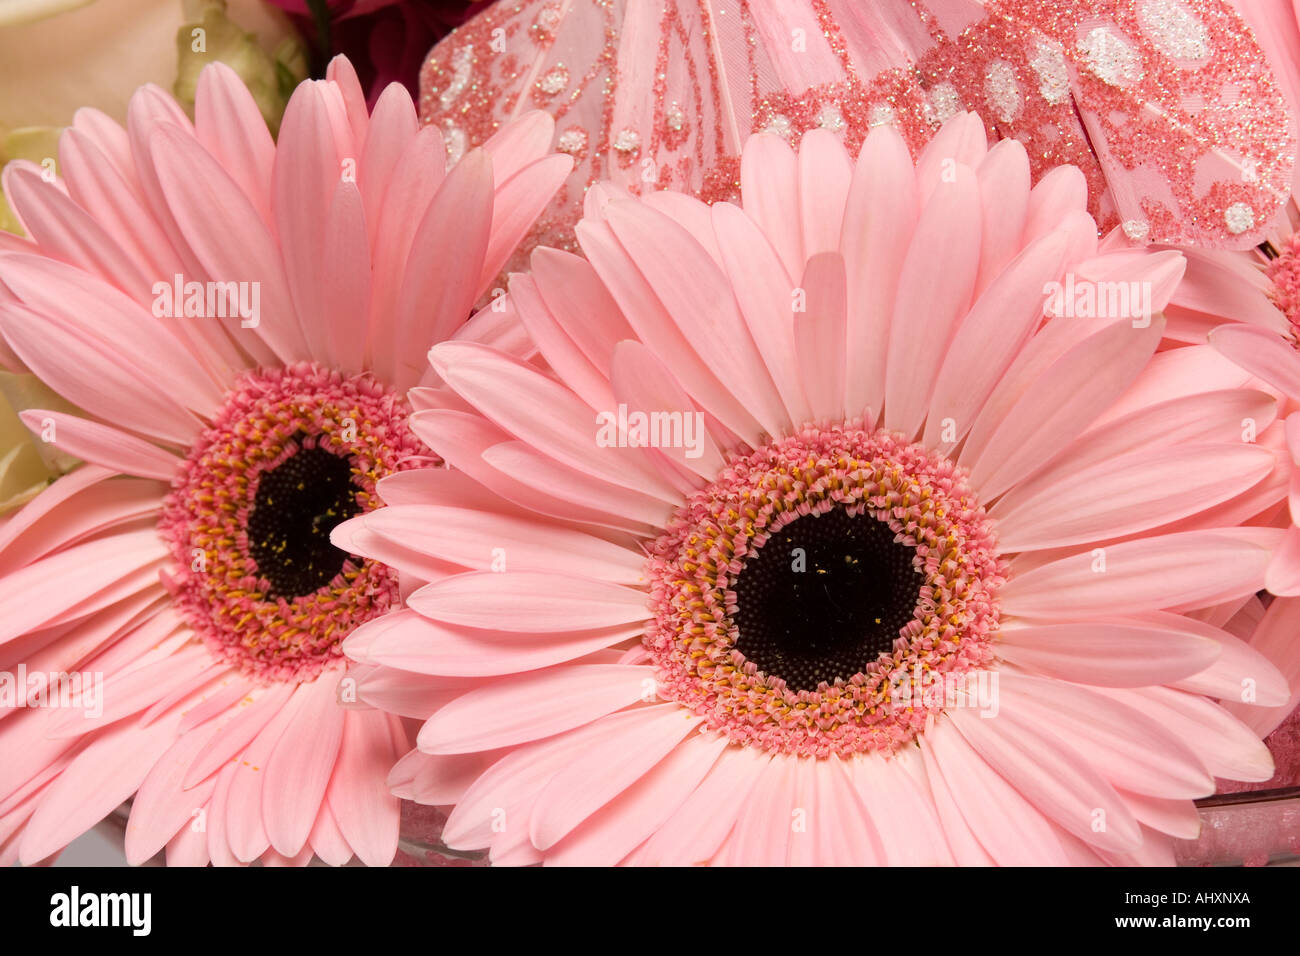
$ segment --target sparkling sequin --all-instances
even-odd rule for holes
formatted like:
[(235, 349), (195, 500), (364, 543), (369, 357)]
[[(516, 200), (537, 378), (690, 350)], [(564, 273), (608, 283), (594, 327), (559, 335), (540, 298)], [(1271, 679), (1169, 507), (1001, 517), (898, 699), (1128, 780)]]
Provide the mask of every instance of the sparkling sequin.
[(781, 114), (778, 114), (773, 116), (763, 131), (787, 138), (791, 136), (793, 129), (793, 125), (789, 117)]
[(955, 87), (950, 83), (945, 82), (937, 85), (930, 91), (930, 105), (932, 109), (932, 116), (935, 123), (941, 124), (955, 116), (962, 110), (961, 99)]
[(1146, 34), (1160, 51), (1170, 58), (1189, 61), (1202, 61), (1208, 58), (1211, 51), (1207, 29), (1189, 10), (1174, 0), (1145, 0), (1139, 6), (1139, 20)]
[(845, 119), (838, 106), (831, 104), (823, 108), (818, 117), (818, 126), (829, 131), (837, 132), (843, 129), (845, 125)]
[(557, 150), (571, 155), (579, 156), (586, 152), (589, 137), (586, 131), (579, 127), (574, 126), (567, 129), (557, 137)]
[(887, 104), (879, 104), (871, 108), (868, 123), (871, 128), (887, 125), (894, 123), (896, 119), (896, 113), (893, 107)]
[(553, 96), (563, 91), (569, 82), (569, 74), (567, 69), (561, 66), (553, 69), (546, 73), (538, 82), (538, 88), (541, 93), (547, 96)]
[(1150, 229), (1149, 223), (1139, 220), (1134, 219), (1124, 220), (1122, 227), (1126, 236), (1136, 241), (1143, 241), (1148, 237)]
[(449, 82), (439, 95), (439, 101), (441, 108), (448, 109), (470, 84), (474, 59), (473, 47), (468, 45), (459, 49), (452, 57), (452, 75)]
[(1039, 92), (1048, 103), (1054, 105), (1065, 103), (1069, 97), (1069, 77), (1064, 55), (1059, 45), (1046, 40), (1038, 40), (1035, 46), (1033, 58), (1029, 62), (1039, 79)]
[(999, 60), (991, 64), (987, 73), (985, 87), (987, 98), (995, 116), (1004, 123), (1011, 123), (1019, 114), (1023, 104), (1023, 98), (1014, 68), (1004, 60)]
[(1236, 202), (1226, 208), (1224, 215), (1225, 221), (1230, 232), (1236, 235), (1240, 234), (1252, 228), (1255, 222), (1255, 215), (1253, 209), (1244, 202)]
[(612, 144), (613, 149), (625, 154), (630, 154), (635, 152), (640, 148), (641, 138), (635, 129), (625, 128), (616, 135)]
[(1104, 82), (1112, 86), (1125, 86), (1136, 82), (1142, 78), (1143, 72), (1139, 55), (1131, 44), (1111, 28), (1102, 26), (1091, 29), (1079, 42), (1079, 48), (1089, 69)]

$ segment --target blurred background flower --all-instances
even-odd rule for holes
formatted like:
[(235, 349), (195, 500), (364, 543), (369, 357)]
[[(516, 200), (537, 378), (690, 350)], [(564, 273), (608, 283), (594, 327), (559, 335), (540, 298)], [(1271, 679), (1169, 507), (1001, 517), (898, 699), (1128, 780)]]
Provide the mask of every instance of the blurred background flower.
[[(183, 105), (192, 108), (196, 75), (207, 63), (218, 59), (232, 67), (252, 90), (259, 107), (274, 133), (292, 88), (307, 75), (306, 50), (290, 18), (272, 4), (255, 0), (70, 0), (11, 0), (0, 6), (0, 60), (13, 80), (0, 86), (0, 165), (15, 158), (40, 163), (55, 156), (58, 133), (81, 107), (94, 107), (123, 122), (129, 97), (141, 85), (152, 83), (174, 92)], [(0, 199), (0, 230), (21, 232), (7, 207)]]
[(7, 514), (39, 493), (54, 478), (67, 471), (77, 463), (77, 459), (58, 451), (54, 444), (45, 442), (31, 432), (18, 417), (18, 413), (29, 408), (42, 408), (70, 412), (76, 409), (31, 375), (0, 371), (0, 517)]
[(336, 54), (345, 54), (353, 63), (371, 106), (385, 86), (392, 82), (402, 83), (415, 98), (418, 94), (418, 74), (423, 61), (432, 46), (456, 27), (492, 4), (474, 0), (269, 0), (293, 17), (303, 35), (312, 38), (314, 75), (320, 75), (329, 59)]

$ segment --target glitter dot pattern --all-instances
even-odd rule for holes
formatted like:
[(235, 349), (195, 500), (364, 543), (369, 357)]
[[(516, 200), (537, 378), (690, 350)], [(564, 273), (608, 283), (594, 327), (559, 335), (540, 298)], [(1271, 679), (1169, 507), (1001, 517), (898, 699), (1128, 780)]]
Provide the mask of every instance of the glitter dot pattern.
[[(523, 105), (539, 105), (556, 117), (561, 149), (577, 159), (574, 171), (507, 267), (520, 269), (538, 242), (576, 252), (573, 230), (588, 186), (605, 178), (635, 193), (672, 187), (712, 202), (737, 198), (738, 150), (751, 131), (769, 130), (795, 143), (812, 128), (832, 129), (854, 155), (873, 126), (894, 124), (915, 155), (945, 119), (963, 110), (979, 111), (992, 138), (1016, 137), (1026, 145), (1036, 176), (1059, 164), (1077, 165), (1087, 174), (1092, 215), (1104, 231), (1128, 221), (1146, 223), (1143, 241), (1246, 248), (1262, 241), (1261, 231), (1288, 196), (1296, 149), (1296, 132), (1284, 97), (1247, 22), (1223, 0), (986, 0), (979, 20), (942, 24), (925, 0), (901, 0), (853, 5), (824, 0), (778, 3), (666, 0), (660, 4), (629, 4), (622, 0), (523, 0), (495, 4), (435, 47), (421, 70), (420, 119), (444, 128), (454, 158), (485, 140)], [(899, 54), (892, 65), (862, 38), (873, 33), (857, 16), (892, 29)], [(1250, 209), (1249, 220), (1229, 209)]]

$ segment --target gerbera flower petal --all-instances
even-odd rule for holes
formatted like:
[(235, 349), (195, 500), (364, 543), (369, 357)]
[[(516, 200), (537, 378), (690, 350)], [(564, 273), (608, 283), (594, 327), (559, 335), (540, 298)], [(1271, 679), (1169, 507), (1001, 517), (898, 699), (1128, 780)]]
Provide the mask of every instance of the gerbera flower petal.
[(971, 168), (955, 164), (951, 177), (945, 177), (935, 188), (919, 218), (901, 268), (888, 339), (884, 425), (911, 437), (919, 432), (944, 353), (960, 316), (965, 314), (972, 296), (979, 262), (981, 226), (979, 187)]
[[(725, 275), (682, 228), (667, 217), (639, 203), (625, 201), (611, 204), (605, 211), (606, 222), (621, 245), (636, 262), (646, 282), (697, 354), (739, 373), (732, 385), (732, 394), (751, 413), (765, 431), (774, 435), (790, 425), (756, 346), (748, 332)], [(658, 236), (665, 231), (673, 233), (674, 243), (661, 243)]]
[(939, 371), (926, 422), (925, 442), (937, 444), (942, 440), (946, 422), (951, 422), (951, 446), (971, 429), (976, 414), (1042, 318), (1044, 288), (1065, 266), (1070, 237), (1059, 229), (1020, 251), (984, 290), (958, 328)]
[[(996, 732), (977, 712), (953, 710), (953, 723), (976, 752), (1035, 806), (1066, 831), (1102, 849), (1121, 852), (1141, 846), (1142, 837), (1136, 822), (1102, 772), (1079, 754), (1078, 750), (1051, 732), (1043, 730), (1028, 717), (1004, 710), (998, 717), (1012, 726), (1010, 731)], [(1097, 810), (1106, 824), (1100, 831), (1093, 828), (1093, 820), (1098, 819)]]
[(1014, 258), (1021, 253), (1021, 239), (1027, 214), (1031, 177), (1028, 155), (1023, 144), (1011, 137), (1000, 141), (992, 147), (976, 169), (980, 192), (982, 233), (979, 274), (975, 289), (979, 296)]
[[(880, 411), (885, 395), (887, 351), (879, 346), (887, 341), (902, 267), (916, 223), (919, 198), (911, 155), (900, 137), (881, 131), (867, 137), (858, 158), (846, 203), (840, 244), (849, 278), (846, 357), (847, 409)], [(760, 192), (765, 188), (760, 180), (753, 188)]]
[(389, 716), (381, 712), (354, 712), (345, 714), (343, 741), (327, 794), (330, 812), (339, 830), (358, 858), (367, 865), (382, 866), (390, 863), (397, 848), (400, 811), (399, 801), (388, 792), (384, 775), (406, 747), (406, 732)]
[(722, 384), (715, 373), (695, 352), (682, 332), (676, 325), (637, 266), (631, 262), (607, 223), (584, 219), (576, 228), (583, 251), (634, 331), (636, 337), (660, 356), (671, 356), (674, 374), (701, 408), (735, 433), (757, 441), (763, 430), (757, 421)]
[(77, 836), (105, 817), (136, 792), (153, 765), (168, 750), (175, 738), (174, 721), (158, 723), (142, 729), (127, 723), (109, 728), (82, 749), (52, 782), (23, 830), (19, 855), (23, 861), (39, 861), (51, 856)]
[[(1113, 613), (1157, 610), (1163, 607), (1204, 607), (1258, 590), (1263, 569), (1267, 566), (1271, 547), (1282, 535), (1272, 529), (1223, 529), (1214, 531), (1177, 533), (1125, 542), (1106, 548), (1103, 556), (1086, 552), (1049, 563), (1010, 580), (1002, 592), (1003, 604), (1016, 614), (1034, 619), (1059, 618), (1065, 615), (1092, 616), (1091, 611), (1102, 607)], [(1105, 573), (1095, 571), (1099, 559), (1104, 561)]]
[(973, 477), (991, 498), (1006, 490), (1018, 475), (1031, 473), (1069, 443), (1134, 381), (1159, 342), (1162, 323), (1154, 319), (1148, 328), (1134, 330), (1128, 320), (1119, 320), (1092, 334), (1051, 363), (1009, 408), (977, 457), (967, 458)]
[(708, 773), (725, 747), (725, 743), (714, 739), (700, 739), (677, 747), (643, 776), (586, 820), (557, 845), (547, 859), (547, 865), (610, 866), (624, 860), (660, 825), (671, 816)]
[(318, 681), (299, 690), (295, 696), (304, 695), (306, 699), (294, 722), (279, 739), (265, 769), (262, 808), (263, 819), (271, 845), (285, 856), (294, 856), (303, 850), (336, 765), (344, 733), (345, 718), (351, 716), (337, 706), (335, 690), (329, 683)]
[(999, 652), (1003, 658), (1028, 669), (1059, 678), (1089, 684), (1119, 687), (1173, 682), (1205, 670), (1221, 655), (1221, 644), (1185, 628), (1176, 630), (1174, 621), (1164, 628), (1136, 620), (1091, 620), (1066, 624), (1033, 624), (1005, 628), (1001, 633)]
[[(1109, 459), (1090, 468), (1077, 468), (1027, 497), (1012, 489), (990, 511), (999, 521), (999, 540), (1008, 550), (1023, 551), (1082, 544), (1160, 526), (1235, 497), (1257, 484), (1277, 466), (1270, 450), (1246, 444), (1235, 446), (1186, 444), (1142, 450)], [(1059, 506), (1064, 499), (1072, 502), (1067, 512)]]
[(797, 156), (786, 141), (777, 135), (761, 133), (747, 139), (742, 153), (741, 172), (741, 192), (754, 198), (747, 206), (747, 213), (772, 240), (789, 274), (799, 273), (806, 258), (803, 251)]
[(539, 793), (529, 818), (529, 835), (535, 847), (544, 851), (566, 837), (581, 823), (645, 775), (683, 743), (683, 738), (700, 723), (700, 718), (684, 713), (674, 706), (661, 704), (626, 711), (599, 719), (608, 729), (615, 724), (620, 732), (606, 736), (568, 762)]
[(255, 101), (234, 70), (215, 60), (212, 68), (200, 72), (195, 95), (195, 133), (199, 143), (211, 155), (239, 186), (265, 223), (271, 224), (271, 184), (275, 155), (275, 143)]
[(733, 826), (742, 807), (746, 806), (750, 793), (771, 759), (770, 755), (754, 749), (724, 748), (707, 773), (675, 812), (656, 829), (638, 856), (639, 862), (648, 865), (679, 866), (701, 864), (714, 857)]
[(601, 374), (568, 335), (542, 299), (534, 279), (530, 275), (512, 274), (509, 280), (510, 293), (515, 302), (527, 301), (528, 306), (519, 316), (527, 316), (527, 330), (539, 353), (552, 368), (559, 370), (578, 396), (594, 408), (609, 408), (615, 404), (609, 380)]
[(853, 164), (843, 149), (834, 133), (826, 129), (811, 130), (802, 141), (797, 155), (802, 242), (805, 259), (812, 259), (817, 253), (838, 251), (847, 197), (853, 176)]
[[(797, 357), (795, 332), (790, 318), (791, 298), (797, 286), (761, 227), (738, 207), (730, 203), (716, 203), (711, 208), (711, 232), (715, 235), (721, 263), (733, 289), (746, 326), (750, 332), (781, 398), (790, 421), (805, 422), (814, 418), (803, 388)], [(677, 406), (652, 404), (638, 407), (665, 408)]]
[(425, 725), (423, 751), (434, 755), (491, 750), (541, 739), (594, 720), (642, 699), (653, 676), (649, 668), (620, 665), (577, 664), (565, 667), (552, 668), (485, 685), (453, 699), (431, 716)]
[(795, 313), (794, 332), (803, 388), (814, 421), (842, 420), (846, 415), (844, 400), (846, 390), (845, 347), (847, 336), (847, 281), (843, 257), (837, 252), (821, 252), (810, 258), (799, 285), (806, 295), (805, 311)]
[(1191, 799), (1213, 787), (1213, 783), (1194, 751), (1176, 736), (1151, 721), (1142, 719), (1118, 697), (1108, 700), (1104, 695), (1064, 681), (1049, 681), (1008, 671), (1003, 673), (1005, 691), (999, 705), (1030, 722), (1052, 727), (1052, 733), (1074, 748), (1098, 754), (1103, 775), (1115, 788), (1155, 796)]
[(125, 475), (169, 481), (179, 463), (179, 458), (159, 446), (109, 426), (60, 412), (40, 409), (30, 409), (20, 413), (20, 419), (35, 433), (39, 434), (47, 422), (58, 436), (59, 447), (70, 455)]
[[(1014, 785), (997, 772), (966, 739), (955, 726), (938, 726), (929, 734), (921, 749), (930, 771), (929, 780), (941, 797), (938, 802), (941, 814), (945, 814), (945, 832), (957, 835), (956, 841), (949, 837), (959, 865), (1062, 865), (1067, 859), (1055, 826), (1038, 811)], [(1008, 824), (1009, 819), (1018, 821), (1014, 827)]]

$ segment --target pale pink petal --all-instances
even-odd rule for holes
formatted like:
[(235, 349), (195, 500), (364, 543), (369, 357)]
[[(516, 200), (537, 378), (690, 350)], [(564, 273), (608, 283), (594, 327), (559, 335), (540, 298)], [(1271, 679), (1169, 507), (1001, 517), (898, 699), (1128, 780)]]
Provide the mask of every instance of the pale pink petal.
[(929, 406), (924, 436), (925, 444), (948, 448), (969, 431), (982, 406), (1042, 318), (1045, 284), (1060, 274), (1069, 237), (1058, 230), (1024, 249), (985, 289), (961, 323), (941, 365)]
[(1268, 529), (1220, 529), (1177, 533), (1138, 539), (1062, 558), (1012, 577), (1002, 590), (1001, 599), (1006, 612), (1037, 619), (1057, 619), (1069, 615), (1119, 614), (1173, 607), (1202, 607), (1261, 589), (1272, 543), (1282, 533), (1270, 534)]
[(255, 100), (233, 69), (215, 60), (200, 72), (195, 97), (195, 135), (201, 146), (217, 160), (239, 186), (265, 223), (271, 224), (271, 179), (275, 153), (275, 144)]
[(647, 667), (582, 664), (545, 670), (498, 681), (471, 691), (443, 706), (426, 721), (418, 737), (419, 750), (431, 754), (463, 753), (495, 749), (540, 739), (586, 724), (643, 699), (654, 699), (654, 671)]
[(21, 421), (38, 436), (48, 428), (54, 436), (54, 443), (67, 454), (124, 474), (170, 482), (177, 472), (180, 462), (175, 455), (151, 443), (108, 426), (64, 413), (30, 408), (20, 414)]
[(136, 792), (154, 764), (175, 740), (175, 725), (171, 722), (161, 722), (142, 729), (127, 723), (107, 729), (82, 750), (50, 785), (24, 830), (19, 854), (25, 863), (35, 863), (58, 851), (102, 819)]
[(979, 263), (980, 203), (977, 179), (968, 167), (956, 166), (953, 181), (938, 183), (922, 212), (901, 267), (888, 340), (884, 424), (910, 437), (919, 433), (947, 345), (970, 304)]
[(1063, 852), (1050, 824), (1038, 807), (990, 766), (954, 726), (939, 725), (925, 734), (922, 749), (932, 770), (930, 778), (935, 789), (952, 801), (952, 810), (962, 815), (963, 825), (955, 827), (950, 818), (943, 821), (950, 839), (968, 834), (979, 843), (978, 848), (953, 846), (960, 865), (980, 865), (982, 852), (998, 865), (1060, 865), (1065, 862)]
[(306, 698), (296, 713), (293, 724), (285, 729), (268, 760), (262, 786), (262, 816), (271, 846), (286, 856), (297, 856), (305, 845), (334, 770), (344, 732), (345, 712), (338, 706), (336, 674), (328, 671), (312, 682), (301, 686), (295, 694)]
[(111, 536), (74, 547), (16, 570), (0, 579), (0, 643), (17, 637), (46, 622), (137, 570), (159, 562), (167, 556), (167, 548), (155, 531), (151, 529)]
[(510, 278), (510, 302), (515, 306), (521, 324), (536, 343), (537, 350), (560, 378), (568, 383), (578, 396), (594, 409), (612, 409), (616, 403), (610, 385), (610, 373), (608, 368), (602, 369), (596, 367), (571, 338), (544, 301), (532, 276), (524, 274), (512, 274)]
[(1077, 545), (1149, 529), (1192, 515), (1241, 494), (1268, 475), (1277, 463), (1269, 450), (1239, 442), (1234, 445), (1185, 444), (1144, 449), (1085, 467), (1074, 466), (1054, 482), (1026, 494), (1014, 487), (989, 510), (997, 522), (999, 547), (1010, 552)]
[(1201, 696), (1163, 687), (1148, 687), (1122, 690), (1097, 689), (1144, 713), (1156, 723), (1184, 740), (1195, 741), (1195, 750), (1207, 770), (1216, 777), (1257, 782), (1273, 777), (1274, 765), (1269, 750), (1252, 730), (1218, 704)]
[(747, 328), (760, 352), (792, 422), (802, 424), (812, 418), (803, 390), (796, 356), (793, 307), (797, 288), (771, 241), (754, 221), (737, 207), (729, 203), (717, 203), (712, 206), (711, 221), (719, 249), (720, 261), (732, 285)]
[(555, 632), (609, 627), (642, 621), (651, 616), (645, 592), (618, 585), (541, 572), (508, 571), (499, 572), (468, 572), (425, 586), (411, 595), (407, 604), (420, 613), (435, 619), (464, 626), (542, 632)]
[[(625, 340), (616, 347), (611, 361), (610, 382), (616, 398), (633, 410), (680, 413), (682, 417), (682, 440), (681, 445), (659, 449), (674, 462), (706, 479), (714, 478), (724, 466), (723, 457), (689, 396), (668, 367), (651, 351), (636, 340)], [(687, 442), (688, 415), (696, 416), (691, 434), (693, 442)]]
[(1145, 328), (1134, 328), (1130, 320), (1115, 321), (1064, 354), (1030, 385), (994, 430), (981, 454), (971, 462), (971, 480), (986, 498), (1002, 493), (1027, 473), (1044, 463), (1098, 417), (1140, 374), (1158, 343), (1164, 320), (1157, 318)]
[(1059, 679), (1104, 686), (1132, 687), (1171, 682), (1196, 673), (1210, 666), (1222, 652), (1218, 643), (1179, 624), (1185, 619), (1172, 617), (1165, 627), (1136, 620), (1099, 620), (1003, 627), (998, 633), (998, 655), (1025, 668)]
[(1023, 144), (1011, 137), (1000, 141), (991, 148), (976, 170), (980, 190), (982, 235), (979, 275), (976, 284), (977, 293), (982, 293), (1021, 250), (1021, 237), (1027, 213), (1031, 185), (1029, 159)]
[(838, 251), (844, 212), (854, 170), (848, 153), (833, 132), (818, 128), (810, 131), (801, 140), (797, 158), (801, 229), (804, 259), (811, 259), (819, 253)]
[(607, 223), (697, 355), (716, 367), (727, 370), (725, 383), (731, 393), (745, 406), (768, 434), (778, 434), (790, 421), (767, 369), (742, 316), (725, 275), (685, 230), (669, 219), (639, 203), (627, 201), (612, 204), (606, 212)]
[(1004, 671), (1001, 677), (1000, 709), (1035, 726), (1050, 728), (1050, 733), (1081, 754), (1087, 754), (1091, 762), (1115, 787), (1152, 796), (1189, 799), (1207, 796), (1214, 792), (1214, 781), (1201, 765), (1191, 744), (1118, 700), (1064, 681), (1050, 680)]
[(395, 718), (375, 711), (355, 711), (346, 714), (342, 744), (327, 795), (328, 805), (340, 831), (359, 859), (369, 866), (388, 866), (397, 850), (400, 818), (400, 803), (387, 789), (386, 775), (398, 757), (408, 746), (405, 733)]
[(534, 845), (545, 851), (555, 845), (605, 805), (639, 780), (678, 747), (685, 736), (700, 724), (702, 719), (685, 711), (674, 702), (627, 711), (604, 718), (593, 725), (605, 730), (604, 735), (561, 768), (539, 794), (530, 819), (530, 836)]
[(350, 374), (359, 374), (365, 366), (368, 316), (371, 293), (371, 266), (366, 214), (361, 193), (356, 183), (341, 179), (335, 187), (321, 252), (320, 273), (324, 287), (321, 321), (324, 331), (321, 337), (321, 359)]
[(674, 815), (683, 811), (682, 805), (706, 776), (729, 743), (722, 735), (697, 735), (683, 742), (631, 786), (593, 814), (546, 854), (546, 865), (610, 866), (622, 860)]
[(572, 468), (672, 503), (679, 499), (676, 492), (666, 483), (639, 449), (619, 448), (615, 454), (595, 443), (599, 422), (592, 410), (568, 389), (517, 360), (475, 343), (438, 344), (430, 353), (431, 363), (446, 382), (496, 424)]
[[(179, 737), (157, 761), (144, 779), (134, 797), (125, 833), (125, 854), (130, 865), (140, 865), (156, 854), (181, 830), (193, 822), (205, 823), (206, 809), (216, 783), (215, 777), (211, 777), (189, 790), (183, 789), (182, 781), (188, 767), (197, 753), (220, 728), (208, 727)], [(206, 836), (203, 841), (206, 855)]]
[[(715, 417), (733, 432), (756, 444), (763, 430), (754, 417), (719, 379), (715, 363), (701, 358), (675, 323), (645, 277), (620, 244), (607, 223), (584, 220), (574, 228), (582, 249), (637, 337), (672, 368), (675, 376), (704, 410)], [(558, 312), (553, 302), (552, 310)]]
[(806, 258), (802, 241), (798, 164), (795, 153), (782, 138), (773, 134), (759, 133), (748, 138), (743, 148), (740, 175), (741, 191), (745, 212), (760, 225), (776, 247), (789, 275), (800, 274)]
[(476, 289), (480, 295), (499, 272), (573, 168), (573, 157), (561, 154), (553, 154), (537, 160), (507, 179), (499, 173), (492, 219), (492, 232), (477, 278)]
[[(974, 750), (1033, 806), (1070, 833), (1097, 847), (1122, 851), (1140, 846), (1142, 839), (1140, 830), (1115, 790), (1081, 754), (1042, 727), (1003, 710), (993, 719), (987, 719), (972, 709), (957, 708), (948, 712), (954, 724)], [(1093, 829), (1100, 810), (1105, 828)]]
[(432, 505), (412, 505), (383, 508), (364, 516), (365, 527), (397, 543), (473, 570), (550, 571), (635, 586), (646, 584), (644, 554), (580, 531), (557, 527), (555, 523), (473, 509)]
[(845, 419), (847, 310), (845, 262), (838, 252), (823, 252), (810, 257), (800, 284), (805, 294), (804, 311), (796, 311), (794, 317), (796, 353), (802, 386), (813, 421), (836, 422)]
[(714, 856), (726, 838), (759, 778), (767, 769), (772, 759), (771, 753), (758, 748), (730, 746), (724, 749), (707, 774), (677, 811), (661, 824), (647, 841), (641, 861), (645, 865), (681, 866), (703, 864)]
[(915, 226), (918, 200), (912, 161), (904, 140), (891, 125), (874, 128), (863, 143), (846, 203), (840, 246), (846, 263), (848, 280), (846, 404), (851, 414), (863, 414), (869, 407), (878, 415), (885, 395), (887, 344), (899, 278)]

